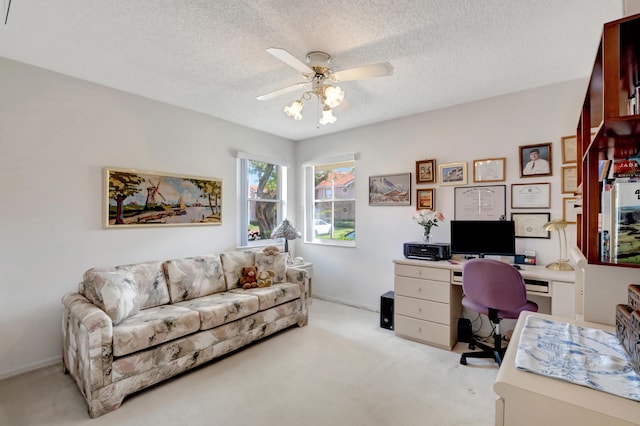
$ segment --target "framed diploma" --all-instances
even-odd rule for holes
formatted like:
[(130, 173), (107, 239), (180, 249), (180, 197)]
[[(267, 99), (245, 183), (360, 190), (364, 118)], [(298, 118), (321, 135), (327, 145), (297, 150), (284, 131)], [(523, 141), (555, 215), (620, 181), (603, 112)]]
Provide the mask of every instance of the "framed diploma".
[(473, 165), (473, 182), (496, 182), (505, 181), (506, 158), (490, 158), (488, 159), (474, 160)]
[(568, 223), (572, 224), (577, 222), (577, 215), (581, 213), (581, 206), (578, 202), (577, 198), (571, 197), (573, 198), (563, 198), (563, 219)]
[(561, 138), (562, 152), (562, 164), (569, 163), (575, 163), (577, 160), (577, 138), (575, 134), (570, 136), (564, 136)]
[(519, 238), (541, 238), (550, 239), (550, 232), (544, 229), (545, 224), (550, 221), (550, 213), (512, 213), (511, 217), (514, 222), (515, 228), (515, 236)]
[(511, 208), (520, 208), (524, 209), (529, 208), (550, 208), (551, 204), (550, 191), (551, 183), (537, 183), (533, 184), (511, 184)]
[(460, 187), (454, 188), (454, 220), (497, 220), (504, 219), (506, 214), (506, 185), (491, 185), (489, 186)]
[(562, 166), (562, 194), (574, 194), (577, 190), (577, 166), (573, 165), (574, 166)]

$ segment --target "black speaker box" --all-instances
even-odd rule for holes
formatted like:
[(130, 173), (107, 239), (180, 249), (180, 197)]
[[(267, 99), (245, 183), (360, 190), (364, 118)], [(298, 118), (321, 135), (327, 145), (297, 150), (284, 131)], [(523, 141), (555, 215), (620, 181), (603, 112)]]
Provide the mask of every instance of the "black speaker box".
[(472, 338), (472, 334), (471, 321), (465, 318), (458, 318), (458, 333), (457, 342), (471, 342)]
[(380, 327), (392, 330), (394, 329), (393, 323), (394, 301), (394, 291), (388, 291), (381, 296), (380, 319)]

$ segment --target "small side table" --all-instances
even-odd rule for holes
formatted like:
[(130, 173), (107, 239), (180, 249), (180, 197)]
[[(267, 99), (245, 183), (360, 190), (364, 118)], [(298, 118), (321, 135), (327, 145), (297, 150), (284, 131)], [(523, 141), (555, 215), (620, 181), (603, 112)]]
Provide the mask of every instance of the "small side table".
[(291, 266), (295, 268), (306, 270), (308, 274), (308, 279), (306, 285), (306, 296), (309, 304), (313, 303), (312, 302), (312, 286), (313, 268), (313, 264), (309, 262), (305, 262), (301, 264), (292, 264)]

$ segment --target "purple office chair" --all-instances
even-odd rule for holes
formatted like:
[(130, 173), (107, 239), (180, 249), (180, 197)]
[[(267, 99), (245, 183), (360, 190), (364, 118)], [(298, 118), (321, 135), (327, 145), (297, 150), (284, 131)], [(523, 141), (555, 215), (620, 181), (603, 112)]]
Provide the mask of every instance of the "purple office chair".
[(494, 345), (490, 346), (473, 338), (469, 344), (469, 350), (479, 346), (483, 351), (462, 353), (459, 364), (466, 365), (468, 357), (479, 358), (493, 358), (500, 366), (506, 349), (501, 346), (502, 337), (500, 333), (500, 319), (517, 319), (521, 311), (537, 311), (538, 307), (536, 303), (528, 301), (524, 280), (518, 271), (511, 265), (503, 262), (489, 259), (480, 258), (465, 262), (462, 269), (462, 278), (463, 294), (462, 305), (471, 310), (488, 316), (490, 321), (495, 325), (494, 332)]

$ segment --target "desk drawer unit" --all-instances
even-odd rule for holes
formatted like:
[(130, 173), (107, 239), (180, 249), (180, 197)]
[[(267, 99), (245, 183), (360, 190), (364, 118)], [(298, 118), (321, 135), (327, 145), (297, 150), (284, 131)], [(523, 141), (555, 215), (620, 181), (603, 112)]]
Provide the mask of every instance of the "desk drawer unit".
[(457, 286), (452, 287), (450, 280), (450, 270), (427, 266), (418, 266), (414, 264), (396, 263), (394, 281), (395, 297), (394, 304), (394, 328), (396, 335), (423, 343), (450, 349), (455, 345), (457, 338), (457, 321), (459, 298), (454, 296), (459, 292)]

